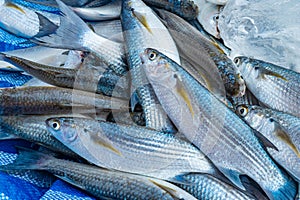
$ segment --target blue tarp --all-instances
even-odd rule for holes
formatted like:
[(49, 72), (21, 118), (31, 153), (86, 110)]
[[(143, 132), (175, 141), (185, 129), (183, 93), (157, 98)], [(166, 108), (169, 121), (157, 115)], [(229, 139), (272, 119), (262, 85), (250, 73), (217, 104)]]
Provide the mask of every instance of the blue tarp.
[[(0, 200), (4, 200), (13, 199), (20, 200), (51, 199), (56, 199), (63, 200), (61, 199), (83, 200), (91, 200), (95, 198), (89, 196), (85, 193), (69, 184), (62, 181), (56, 178), (53, 183), (50, 187), (46, 188), (44, 183), (40, 180), (32, 177), (36, 177), (30, 173), (33, 171), (26, 171), (21, 173), (12, 173), (8, 174), (0, 171)], [(31, 147), (33, 145), (31, 143), (21, 140), (7, 140), (5, 141), (0, 141), (0, 165), (5, 165), (12, 162), (17, 156), (15, 146)]]

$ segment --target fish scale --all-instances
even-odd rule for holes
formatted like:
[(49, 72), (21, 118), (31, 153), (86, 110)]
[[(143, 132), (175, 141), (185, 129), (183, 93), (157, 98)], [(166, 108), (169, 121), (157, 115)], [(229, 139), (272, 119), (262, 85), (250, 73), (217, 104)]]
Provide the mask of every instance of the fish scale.
[(259, 101), (271, 108), (286, 112), (296, 116), (300, 117), (300, 110), (295, 108), (299, 107), (300, 103), (300, 74), (291, 70), (286, 69), (263, 61), (245, 57), (236, 57), (235, 60), (239, 67), (249, 89), (255, 96)]
[[(300, 180), (300, 168), (299, 155), (295, 154), (297, 150), (299, 154), (300, 146), (300, 141), (299, 137), (300, 131), (300, 119), (289, 114), (270, 109), (257, 106), (250, 106), (242, 105), (237, 108), (237, 112), (245, 119), (250, 126), (258, 131), (262, 134), (267, 138), (277, 147), (278, 151), (277, 150), (266, 148), (270, 154), (274, 159), (294, 176), (298, 180)], [(278, 133), (285, 134), (290, 140), (283, 140), (277, 135)], [(240, 109), (244, 111), (244, 113), (240, 113)], [(284, 132), (277, 132), (282, 131)]]
[[(227, 107), (217, 99), (205, 88), (201, 85), (181, 67), (169, 58), (154, 49), (146, 49), (141, 58), (144, 64), (148, 78), (152, 85), (163, 107), (178, 129), (206, 155), (226, 177), (233, 181), (236, 185), (240, 186), (239, 174), (244, 174), (249, 176), (260, 185), (270, 198), (275, 198), (280, 195), (285, 198), (292, 199), (295, 195), (295, 185), (276, 165), (264, 150), (258, 140), (255, 136), (252, 129)], [(185, 91), (188, 99), (184, 98), (181, 93), (176, 92), (179, 84)], [(154, 57), (153, 62), (148, 56)]]
[[(178, 175), (190, 172), (199, 172), (213, 174), (217, 174), (214, 167), (211, 163), (199, 150), (189, 143), (178, 139), (171, 135), (141, 127), (118, 124), (79, 118), (53, 118), (46, 121), (48, 128), (52, 135), (71, 149), (92, 163), (102, 167), (133, 173), (142, 174), (166, 180), (173, 180)], [(59, 130), (53, 124), (59, 123)], [(68, 138), (77, 138), (73, 140)]]
[[(126, 51), (129, 53), (127, 58), (130, 70), (132, 81), (132, 86), (131, 93), (136, 92), (145, 114), (146, 126), (158, 130), (164, 130), (168, 132), (173, 132), (175, 131), (165, 113), (161, 108), (153, 90), (148, 82), (144, 72), (141, 67), (141, 62), (139, 56), (140, 53), (142, 53), (144, 48), (148, 47), (155, 46), (163, 50), (179, 62), (178, 52), (174, 42), (164, 26), (155, 15), (152, 10), (141, 1), (137, 0), (127, 0), (123, 2), (121, 14), (121, 19)], [(136, 103), (132, 101), (133, 107), (135, 107)], [(160, 38), (154, 36), (160, 34)]]

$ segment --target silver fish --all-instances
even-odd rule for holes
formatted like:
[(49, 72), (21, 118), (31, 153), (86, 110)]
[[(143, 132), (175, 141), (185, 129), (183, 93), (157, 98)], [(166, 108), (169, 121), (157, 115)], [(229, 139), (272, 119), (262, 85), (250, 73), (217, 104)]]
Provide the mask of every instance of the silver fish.
[(132, 80), (131, 93), (135, 94), (136, 98), (132, 97), (131, 106), (133, 109), (139, 101), (142, 106), (145, 114), (146, 126), (158, 130), (165, 130), (169, 132), (175, 132), (173, 126), (165, 113), (161, 108), (153, 90), (149, 84), (143, 70), (139, 56), (145, 48), (150, 47), (158, 48), (180, 64), (180, 60), (175, 43), (166, 28), (151, 9), (141, 0), (124, 0), (122, 6), (121, 21), (125, 42), (126, 50), (128, 53), (127, 61), (130, 69), (130, 73)]
[(0, 114), (3, 115), (28, 114), (46, 114), (68, 113), (71, 111), (75, 113), (77, 112), (84, 113), (95, 113), (104, 110), (114, 109), (127, 110), (129, 109), (128, 105), (128, 101), (116, 98), (112, 98), (101, 95), (83, 91), (64, 88), (54, 87), (23, 87), (21, 88), (12, 88), (0, 89), (1, 100), (0, 103)]
[(50, 33), (55, 30), (56, 26), (52, 22), (48, 22), (47, 26), (44, 26), (44, 22), (46, 19), (44, 16), (32, 10), (27, 8), (20, 5), (17, 5), (9, 1), (3, 1), (3, 4), (0, 5), (0, 27), (9, 32), (17, 36), (25, 38), (31, 38), (37, 35), (41, 36)]
[(247, 175), (257, 182), (271, 199), (281, 198), (286, 199), (293, 199), (296, 194), (295, 183), (280, 170), (265, 151), (258, 140), (255, 136), (252, 129), (227, 107), (215, 97), (204, 87), (200, 84), (175, 62), (170, 59), (156, 50), (147, 48), (141, 56), (146, 72), (147, 76), (155, 91), (164, 109), (177, 128), (181, 132), (203, 152), (216, 166), (222, 173), (240, 188), (244, 189), (239, 176), (243, 174)]
[[(54, 85), (59, 87), (72, 88), (86, 91), (91, 92), (95, 92), (99, 94), (103, 94), (108, 96), (112, 96), (112, 93), (115, 97), (128, 98), (129, 100), (129, 85), (128, 81), (125, 76), (121, 77), (115, 73), (102, 63), (96, 63), (101, 66), (95, 66), (95, 59), (92, 55), (88, 55), (88, 58), (85, 58), (83, 62), (79, 67), (75, 69), (71, 68), (63, 68), (55, 67), (44, 65), (21, 58), (7, 55), (0, 53), (0, 58), (7, 62), (16, 66), (33, 76), (49, 84)], [(122, 87), (117, 86), (118, 82), (122, 82)]]
[(268, 139), (277, 147), (278, 151), (273, 149), (267, 148), (268, 151), (273, 158), (288, 171), (299, 181), (300, 179), (300, 119), (291, 115), (281, 112), (274, 110), (253, 105), (242, 105), (237, 108), (237, 113), (246, 120), (249, 125), (256, 130), (262, 134)]
[(0, 127), (1, 125), (0, 138), (1, 140), (5, 139), (9, 139), (20, 138), (33, 142), (43, 145), (55, 151), (60, 152), (69, 156), (78, 157), (78, 156), (63, 144), (54, 137), (48, 131), (45, 122), (46, 118), (53, 117), (56, 115), (38, 115), (36, 116), (0, 116)]
[(245, 91), (245, 85), (244, 81), (241, 77), (239, 72), (237, 68), (218, 45), (217, 43), (204, 37), (200, 33), (181, 18), (173, 14), (163, 10), (159, 10), (160, 17), (163, 19), (174, 39), (177, 44), (181, 54), (188, 58), (187, 60), (196, 62), (195, 66), (205, 79), (209, 89), (210, 90), (214, 89), (214, 92), (220, 96), (224, 95), (222, 91), (224, 90), (219, 82), (223, 81), (228, 96), (242, 96)]
[(67, 182), (88, 192), (96, 197), (101, 199), (103, 198), (121, 200), (125, 199), (132, 200), (154, 199), (169, 200), (181, 199), (196, 200), (194, 197), (176, 186), (161, 180), (148, 177), (115, 171), (111, 171), (97, 167), (56, 158), (50, 155), (28, 149), (19, 148), (20, 153), (16, 160), (11, 164), (5, 165), (0, 167), (2, 171), (26, 169), (41, 170), (45, 170), (51, 172), (56, 176)]
[(110, 40), (121, 43), (124, 43), (124, 39), (122, 31), (122, 27), (120, 19), (116, 19), (118, 20), (114, 20), (95, 22), (89, 22), (96, 34), (100, 35)]
[(171, 135), (149, 129), (142, 127), (125, 125), (86, 119), (82, 118), (50, 118), (46, 122), (49, 132), (56, 138), (79, 155), (92, 163), (105, 168), (149, 176), (166, 180), (176, 180), (176, 176), (191, 172), (195, 172), (213, 174), (218, 174), (212, 164), (199, 150), (189, 143), (178, 139)]
[(233, 186), (222, 181), (210, 175), (204, 174), (188, 174), (183, 176), (183, 179), (186, 180), (192, 184), (175, 184), (177, 185), (181, 188), (185, 190), (194, 196), (198, 199), (205, 200), (251, 200), (249, 199), (254, 200), (255, 198), (249, 194), (245, 192), (241, 191)]
[(271, 108), (281, 111), (289, 113), (298, 117), (300, 117), (300, 110), (296, 108), (300, 107), (300, 73), (295, 72), (267, 62), (246, 57), (236, 57), (234, 60), (240, 69), (243, 76), (246, 82), (247, 87), (254, 95), (257, 99), (265, 105)]
[(80, 17), (75, 14), (72, 10), (59, 0), (57, 0), (60, 9), (64, 14), (60, 16), (61, 22), (59, 26), (54, 33), (45, 36), (39, 37), (34, 37), (32, 41), (45, 46), (57, 48), (69, 49), (87, 51), (93, 52), (96, 55), (107, 65), (117, 73), (121, 75), (125, 74), (127, 71), (127, 66), (125, 62), (124, 48), (122, 44), (112, 41), (98, 35), (91, 30)]
[(110, 3), (100, 7), (85, 8), (81, 7), (73, 7), (72, 10), (80, 17), (85, 20), (94, 21), (110, 20), (119, 18), (121, 10), (121, 6), (122, 2), (121, 0), (115, 0)]

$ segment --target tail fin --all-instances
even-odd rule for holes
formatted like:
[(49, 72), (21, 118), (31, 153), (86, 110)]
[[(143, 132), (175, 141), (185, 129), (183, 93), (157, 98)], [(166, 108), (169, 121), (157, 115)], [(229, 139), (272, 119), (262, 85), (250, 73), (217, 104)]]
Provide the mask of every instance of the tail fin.
[(53, 160), (53, 157), (43, 153), (30, 149), (22, 147), (16, 147), (18, 150), (19, 154), (17, 158), (13, 163), (6, 165), (0, 166), (0, 170), (2, 171), (19, 170), (29, 169), (34, 170), (45, 170), (47, 161), (52, 158)]
[(267, 194), (270, 199), (294, 200), (296, 198), (297, 194), (297, 189), (298, 185), (296, 185), (295, 181), (290, 178), (286, 178), (286, 182), (284, 186), (283, 186), (279, 189), (275, 191), (266, 191)]
[[(45, 46), (56, 48), (68, 49), (79, 50), (86, 50), (82, 42), (83, 37), (86, 32), (92, 32), (91, 30), (80, 17), (75, 14), (71, 9), (62, 2), (60, 0), (56, 0), (62, 13), (64, 13), (60, 17), (60, 25), (55, 32), (49, 35), (41, 37), (42, 33), (38, 33), (31, 41), (38, 44)], [(45, 27), (46, 25), (46, 21), (43, 21)], [(50, 23), (49, 26), (53, 26)]]

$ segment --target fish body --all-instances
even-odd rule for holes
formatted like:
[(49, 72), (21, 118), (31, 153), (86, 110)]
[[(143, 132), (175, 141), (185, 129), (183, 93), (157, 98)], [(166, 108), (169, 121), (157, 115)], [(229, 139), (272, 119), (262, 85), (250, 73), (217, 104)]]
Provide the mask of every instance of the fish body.
[(181, 189), (167, 182), (147, 177), (114, 171), (111, 171), (93, 166), (55, 158), (49, 155), (43, 153), (25, 149), (26, 150), (20, 150), (20, 154), (14, 162), (13, 164), (5, 165), (0, 168), (4, 171), (14, 169), (26, 169), (45, 170), (50, 172), (65, 181), (88, 192), (96, 197), (101, 199), (103, 198), (120, 200), (125, 199), (131, 200), (156, 199), (168, 200), (177, 199), (186, 199), (195, 200), (195, 198)]
[(145, 0), (145, 3), (151, 6), (164, 9), (169, 11), (187, 20), (191, 20), (196, 18), (198, 14), (198, 6), (193, 2), (195, 1), (186, 0), (188, 1), (182, 0), (176, 0), (172, 1), (164, 0)]
[(300, 119), (296, 117), (289, 114), (266, 108), (254, 105), (242, 105), (237, 108), (237, 113), (245, 119), (250, 126), (265, 136), (271, 142), (277, 147), (278, 151), (270, 148), (267, 148), (268, 151), (273, 158), (288, 171), (298, 180), (300, 180)]
[(174, 42), (166, 28), (150, 8), (140, 0), (125, 0), (122, 5), (121, 19), (125, 42), (126, 50), (128, 53), (127, 61), (130, 69), (130, 73), (132, 80), (131, 93), (136, 94), (138, 101), (136, 102), (132, 101), (136, 98), (131, 97), (131, 107), (134, 108), (139, 101), (145, 113), (146, 126), (158, 130), (165, 130), (169, 132), (175, 132), (175, 131), (165, 112), (161, 108), (153, 90), (149, 84), (143, 70), (139, 56), (146, 47), (155, 47), (161, 50), (178, 62), (180, 61), (176, 46)]
[(57, 6), (45, 3), (44, 3), (41, 1), (37, 1), (15, 0), (10, 0), (8, 1), (16, 5), (20, 5), (28, 8), (34, 10), (38, 11), (42, 11), (51, 13), (56, 14), (61, 14), (60, 11)]
[(236, 199), (243, 200), (250, 200), (250, 199), (254, 200), (255, 198), (248, 194), (216, 178), (212, 176), (205, 174), (188, 174), (183, 176), (183, 179), (188, 181), (188, 182), (192, 184), (175, 184), (177, 185), (181, 188), (185, 190), (194, 196), (198, 199), (205, 200), (238, 200)]
[[(231, 60), (227, 56), (219, 46), (213, 41), (208, 39), (203, 36), (194, 28), (181, 18), (173, 14), (166, 11), (160, 10), (160, 16), (164, 21), (178, 46), (178, 49), (183, 48), (179, 51), (188, 57), (188, 62), (192, 57), (191, 52), (197, 52), (196, 59), (191, 59), (197, 61), (195, 65), (199, 70), (198, 71), (206, 81), (209, 90), (213, 90), (218, 96), (225, 96), (222, 91), (223, 89), (221, 85), (220, 80), (222, 80), (226, 90), (226, 93), (230, 96), (242, 96), (245, 91), (245, 84), (243, 79), (241, 78), (240, 73), (237, 68)], [(192, 44), (187, 44), (189, 40)]]
[(125, 59), (123, 44), (117, 43), (105, 38), (98, 35), (91, 30), (80, 17), (75, 14), (72, 10), (59, 0), (56, 0), (63, 15), (60, 16), (60, 24), (54, 33), (46, 35), (41, 36), (37, 36), (32, 39), (32, 41), (41, 45), (56, 48), (68, 49), (79, 50), (85, 51), (92, 52), (108, 66), (112, 69), (118, 74), (123, 75), (127, 72), (127, 65)]
[(295, 72), (270, 63), (259, 60), (254, 59), (245, 57), (236, 57), (235, 60), (246, 82), (247, 87), (254, 95), (257, 99), (265, 105), (271, 108), (281, 111), (289, 113), (298, 117), (300, 117), (300, 110), (295, 108), (298, 108), (300, 104), (300, 73)]
[[(47, 118), (51, 117), (51, 115), (46, 116), (0, 116), (0, 127), (1, 125), (0, 138), (3, 139), (8, 139), (9, 137), (13, 138), (21, 138), (33, 142), (43, 145), (57, 152), (60, 152), (69, 156), (78, 157), (77, 155), (60, 142), (48, 132), (45, 122)], [(5, 137), (5, 133), (8, 136), (8, 137)]]
[(47, 126), (52, 135), (82, 157), (95, 164), (101, 167), (132, 173), (145, 175), (166, 180), (177, 179), (174, 177), (191, 172), (198, 172), (212, 174), (216, 173), (215, 169), (211, 162), (196, 148), (188, 142), (182, 141), (176, 138), (172, 135), (138, 126), (132, 126), (79, 118), (52, 118), (47, 120)]
[(99, 108), (101, 110), (106, 110), (112, 108), (128, 110), (128, 102), (124, 100), (113, 98), (106, 97), (102, 95), (83, 91), (64, 88), (54, 87), (40, 86), (42, 87), (34, 87), (12, 88), (5, 88), (0, 90), (1, 99), (0, 104), (0, 113), (3, 115), (30, 114), (43, 114), (47, 113), (50, 114), (70, 112), (70, 111), (77, 112), (82, 112), (84, 113), (97, 112)]
[(84, 20), (94, 21), (98, 21), (111, 20), (116, 19), (120, 17), (121, 7), (122, 1), (120, 0), (114, 0), (112, 2), (100, 7), (85, 8), (81, 7), (76, 7), (72, 8), (73, 11)]
[(90, 23), (97, 34), (102, 36), (113, 41), (121, 43), (124, 43), (124, 40), (122, 32), (122, 27), (120, 19), (116, 19), (116, 20), (103, 21), (97, 22), (90, 22)]
[[(2, 57), (3, 60), (21, 69), (35, 77), (49, 84), (61, 87), (78, 89), (90, 92), (95, 92), (99, 94), (103, 94), (109, 96), (116, 95), (119, 97), (128, 97), (127, 92), (128, 83), (126, 77), (122, 78), (123, 82), (120, 80), (121, 76), (114, 73), (114, 71), (110, 70), (103, 64), (101, 64), (105, 66), (94, 66), (95, 64), (93, 58), (88, 58), (84, 59), (84, 61), (77, 69), (71, 68), (66, 68), (54, 67), (40, 64), (32, 61), (17, 57), (3, 54), (0, 54), (0, 58)], [(116, 86), (118, 82), (122, 82), (123, 88)], [(89, 56), (93, 57), (93, 55)]]
[(239, 187), (243, 188), (239, 175), (243, 174), (247, 175), (259, 184), (271, 199), (284, 198), (289, 199), (293, 199), (296, 193), (295, 184), (287, 175), (282, 172), (265, 151), (258, 140), (255, 136), (252, 129), (225, 105), (217, 99), (204, 87), (194, 79), (176, 63), (156, 50), (150, 49), (146, 49), (141, 58), (144, 64), (147, 76), (153, 87), (164, 109), (177, 128), (181, 132), (208, 157), (223, 174)]
[(0, 86), (1, 88), (6, 87), (15, 87), (24, 85), (27, 82), (31, 79), (32, 79), (32, 77), (28, 75), (26, 75), (21, 72), (16, 71), (14, 72), (12, 71), (0, 70)]

